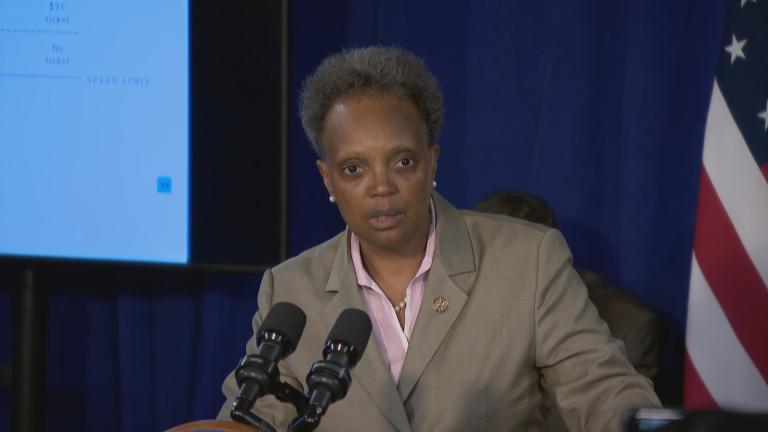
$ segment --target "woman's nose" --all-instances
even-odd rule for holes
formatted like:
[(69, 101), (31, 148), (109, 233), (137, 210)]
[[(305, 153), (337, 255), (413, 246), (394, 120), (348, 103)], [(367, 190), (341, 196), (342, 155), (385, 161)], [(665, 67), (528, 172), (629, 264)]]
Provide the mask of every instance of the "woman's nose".
[(373, 171), (372, 179), (371, 194), (375, 196), (386, 196), (394, 194), (396, 191), (396, 187), (392, 181), (391, 174), (388, 169), (378, 169)]

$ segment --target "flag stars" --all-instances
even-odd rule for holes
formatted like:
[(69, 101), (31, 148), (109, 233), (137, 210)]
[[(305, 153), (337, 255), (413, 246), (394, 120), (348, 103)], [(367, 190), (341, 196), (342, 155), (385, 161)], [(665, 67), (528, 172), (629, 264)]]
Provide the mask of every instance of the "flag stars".
[(765, 121), (764, 130), (768, 131), (768, 99), (766, 102), (766, 110), (761, 112), (757, 114), (757, 116)]
[(743, 51), (744, 46), (747, 42), (747, 39), (742, 40), (738, 41), (734, 34), (732, 34), (732, 41), (731, 45), (725, 47), (725, 51), (731, 54), (731, 64), (733, 64), (737, 58), (741, 58), (746, 60), (746, 57)]
[(758, 1), (756, 0), (741, 0), (741, 6), (739, 7), (743, 8), (747, 2), (748, 3), (751, 2), (755, 3)]

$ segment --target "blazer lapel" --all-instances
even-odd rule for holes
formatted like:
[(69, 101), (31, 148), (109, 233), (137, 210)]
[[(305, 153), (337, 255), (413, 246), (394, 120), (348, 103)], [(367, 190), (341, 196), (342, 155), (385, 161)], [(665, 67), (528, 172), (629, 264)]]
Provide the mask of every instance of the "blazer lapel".
[[(437, 243), (422, 302), (413, 331), (398, 385), (399, 394), (402, 401), (406, 400), (459, 315), (468, 297), (474, 275), (457, 276), (475, 271), (475, 261), (471, 241), (462, 215), (436, 192), (433, 196), (437, 212), (436, 239)], [(448, 300), (448, 308), (439, 313), (433, 306), (433, 300), (439, 297), (443, 297)]]
[[(359, 362), (351, 372), (352, 378), (352, 385), (359, 384), (382, 413), (398, 431), (410, 432), (411, 428), (403, 405), (391, 376), (383, 361), (373, 334), (371, 334), (365, 351)], [(366, 308), (361, 297), (348, 250), (348, 236), (344, 236), (335, 258), (333, 266), (325, 291), (336, 293), (322, 311), (329, 330), (333, 325), (341, 312), (348, 308), (355, 308), (365, 311)]]

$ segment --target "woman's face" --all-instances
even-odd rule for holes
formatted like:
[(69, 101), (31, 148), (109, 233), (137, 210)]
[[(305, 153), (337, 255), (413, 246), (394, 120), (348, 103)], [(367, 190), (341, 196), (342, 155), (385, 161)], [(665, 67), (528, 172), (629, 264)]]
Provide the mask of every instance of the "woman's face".
[(395, 253), (423, 251), (429, 223), (429, 203), (439, 150), (437, 145), (428, 147), (426, 126), (411, 102), (404, 98), (377, 92), (365, 92), (344, 98), (335, 103), (326, 115), (323, 138), (325, 158), (317, 164), (328, 192), (334, 196), (342, 216), (349, 227), (360, 239), (364, 248), (372, 247)]

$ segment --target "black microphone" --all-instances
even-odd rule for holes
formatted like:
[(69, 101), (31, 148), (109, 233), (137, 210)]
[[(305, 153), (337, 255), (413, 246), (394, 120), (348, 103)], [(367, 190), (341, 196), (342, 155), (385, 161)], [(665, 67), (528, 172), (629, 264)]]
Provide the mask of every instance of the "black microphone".
[(323, 352), (324, 359), (313, 364), (307, 377), (307, 381), (309, 392), (309, 406), (303, 419), (309, 424), (319, 425), (320, 418), (325, 414), (329, 405), (345, 397), (351, 382), (349, 371), (354, 367), (362, 356), (368, 342), (372, 327), (369, 317), (364, 311), (357, 309), (345, 309), (339, 316), (328, 336)]
[(297, 345), (306, 324), (306, 316), (300, 308), (290, 303), (278, 303), (273, 305), (257, 332), (257, 347), (255, 353), (243, 357), (235, 373), (236, 382), (240, 390), (231, 413), (232, 419), (240, 421), (243, 416), (248, 416), (250, 410), (257, 399), (272, 391), (279, 382), (279, 375), (278, 362), (292, 353)]

